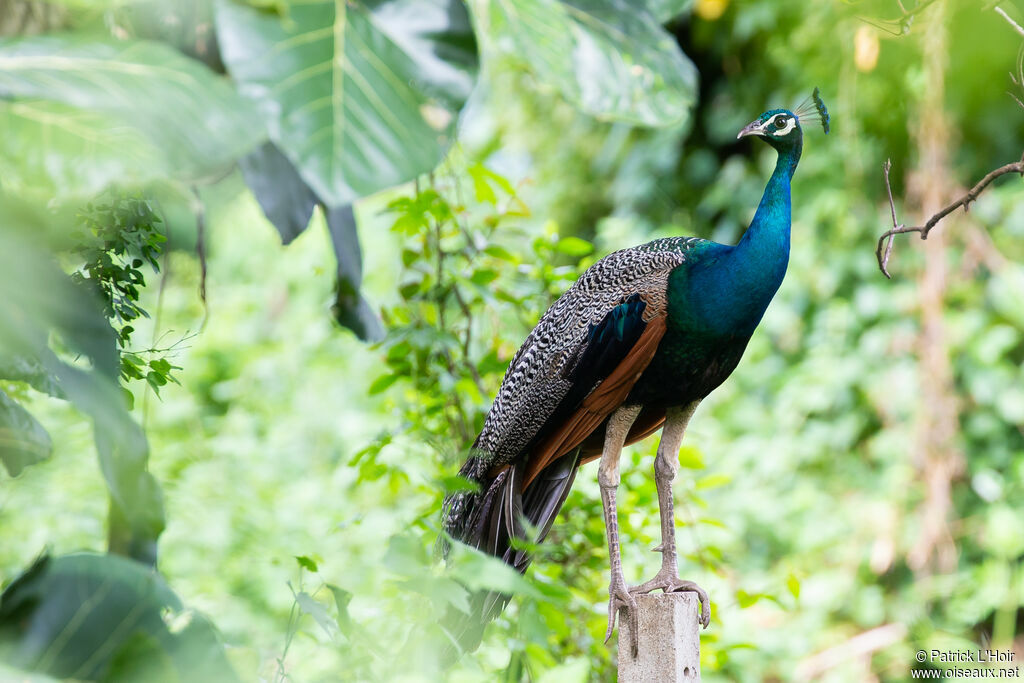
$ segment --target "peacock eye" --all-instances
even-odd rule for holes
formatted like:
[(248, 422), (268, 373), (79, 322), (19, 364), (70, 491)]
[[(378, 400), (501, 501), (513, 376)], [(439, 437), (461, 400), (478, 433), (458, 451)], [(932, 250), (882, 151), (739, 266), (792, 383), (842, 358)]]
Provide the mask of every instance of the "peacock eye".
[(782, 129), (785, 125), (785, 120), (782, 118), (777, 118), (774, 124), (777, 129)]

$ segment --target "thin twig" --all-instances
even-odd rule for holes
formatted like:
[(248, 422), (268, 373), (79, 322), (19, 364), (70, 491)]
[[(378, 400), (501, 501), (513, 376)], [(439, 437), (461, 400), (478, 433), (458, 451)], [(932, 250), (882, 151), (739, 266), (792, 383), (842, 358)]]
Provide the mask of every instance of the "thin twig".
[(207, 272), (208, 268), (207, 259), (205, 206), (197, 186), (192, 186), (192, 191), (195, 201), (193, 205), (197, 231), (197, 235), (195, 248), (200, 267), (199, 295), (204, 309), (204, 315), (199, 329), (204, 331), (209, 315), (209, 307), (207, 297)]
[(1024, 36), (1024, 27), (1022, 27), (1018, 24), (1003, 10), (998, 6), (993, 9), (999, 14), (1022, 36)]
[[(901, 0), (896, 0), (901, 12), (901, 16), (894, 19), (884, 19), (876, 22), (860, 16), (860, 20), (888, 33), (895, 36), (905, 35), (909, 32), (915, 16), (937, 1), (935, 0), (926, 0), (918, 4), (911, 10), (906, 9)], [(893, 30), (894, 25), (899, 30)]]
[(1024, 178), (1024, 154), (1020, 161), (1004, 165), (990, 172), (966, 193), (929, 218), (927, 222), (920, 226), (906, 226), (897, 222), (894, 203), (889, 180), (890, 162), (887, 160), (883, 167), (893, 221), (893, 228), (880, 235), (876, 248), (876, 256), (881, 272), (888, 278), (892, 279), (887, 268), (892, 249), (892, 238), (898, 234), (914, 232), (920, 233), (921, 239), (926, 239), (936, 224), (961, 206), (966, 212), (973, 201), (998, 177), (1015, 172)]

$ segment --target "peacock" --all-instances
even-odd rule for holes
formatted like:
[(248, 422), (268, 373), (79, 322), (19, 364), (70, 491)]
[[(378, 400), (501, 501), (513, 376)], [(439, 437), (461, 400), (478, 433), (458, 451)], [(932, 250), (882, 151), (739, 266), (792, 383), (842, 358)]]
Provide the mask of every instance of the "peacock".
[[(828, 113), (815, 88), (812, 107), (768, 110), (742, 129), (736, 137), (758, 136), (777, 151), (777, 162), (752, 221), (737, 245), (727, 245), (692, 237), (668, 237), (615, 252), (597, 261), (548, 309), (513, 358), (491, 408), (459, 474), (479, 488), (447, 495), (443, 505), (443, 527), (448, 538), (482, 550), (524, 573), (531, 559), (517, 539), (544, 540), (582, 464), (600, 457), (598, 473), (611, 565), (606, 643), (621, 609), (631, 621), (636, 652), (636, 595), (657, 590), (694, 592), (700, 600), (700, 622), (706, 629), (710, 620), (710, 599), (702, 587), (678, 577), (672, 486), (679, 466), (678, 453), (685, 430), (699, 403), (732, 373), (786, 273), (790, 248), (791, 216), (791, 181), (801, 156), (803, 137), (800, 119), (816, 118), (828, 133)], [(626, 586), (622, 572), (616, 504), (621, 449), (662, 429), (654, 465), (661, 529), (661, 568), (653, 578), (637, 586)], [(472, 614), (449, 614), (443, 625), (464, 651), (478, 646), (484, 625), (502, 610), (510, 596), (479, 591), (471, 599)]]

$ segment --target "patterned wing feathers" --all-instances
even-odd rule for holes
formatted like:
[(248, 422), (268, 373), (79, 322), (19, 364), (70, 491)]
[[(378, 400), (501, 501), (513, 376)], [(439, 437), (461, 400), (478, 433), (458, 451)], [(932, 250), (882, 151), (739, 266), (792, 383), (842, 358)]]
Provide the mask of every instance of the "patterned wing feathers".
[(651, 361), (666, 330), (665, 315), (659, 315), (649, 321), (640, 337), (613, 371), (590, 392), (570, 417), (542, 439), (530, 454), (523, 480), (523, 487), (529, 486), (539, 473), (551, 463), (580, 445), (601, 426), (605, 419), (624, 402), (635, 383)]

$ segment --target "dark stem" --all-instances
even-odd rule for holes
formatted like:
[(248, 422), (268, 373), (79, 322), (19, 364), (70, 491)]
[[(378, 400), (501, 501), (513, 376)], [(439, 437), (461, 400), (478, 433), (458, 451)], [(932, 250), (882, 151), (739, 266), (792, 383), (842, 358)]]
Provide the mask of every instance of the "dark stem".
[(194, 210), (197, 230), (196, 251), (200, 266), (200, 272), (199, 295), (204, 308), (204, 315), (200, 327), (200, 331), (204, 330), (209, 314), (206, 285), (208, 268), (207, 263), (205, 208), (198, 189), (195, 185), (191, 187), (196, 203)]
[(876, 256), (881, 272), (888, 278), (892, 278), (887, 268), (892, 249), (892, 240), (895, 235), (913, 232), (919, 233), (922, 239), (927, 239), (929, 233), (940, 221), (960, 207), (966, 212), (973, 201), (998, 177), (1015, 172), (1024, 178), (1024, 154), (1021, 160), (995, 169), (985, 176), (966, 193), (933, 215), (921, 226), (906, 226), (897, 222), (895, 209), (889, 177), (891, 162), (887, 160), (883, 168), (893, 222), (893, 228), (885, 232), (879, 237), (876, 248)]

